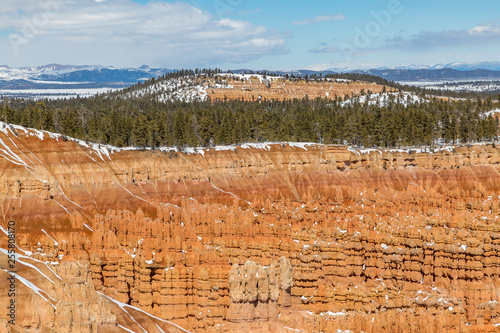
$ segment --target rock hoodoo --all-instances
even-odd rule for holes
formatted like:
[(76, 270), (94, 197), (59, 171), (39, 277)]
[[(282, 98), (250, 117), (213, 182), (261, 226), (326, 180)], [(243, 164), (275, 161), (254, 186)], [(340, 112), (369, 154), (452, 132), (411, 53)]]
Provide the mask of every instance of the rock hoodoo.
[[(91, 146), (30, 130), (4, 128), (0, 134), (1, 144), (0, 175), (2, 227), (7, 233), (7, 221), (16, 221), (19, 275), (33, 285), (20, 283), (17, 329), (42, 333), (43, 329), (68, 332), (121, 331), (120, 325), (134, 331), (156, 332), (156, 325), (166, 332), (181, 332), (183, 328), (193, 332), (285, 331), (322, 332), (350, 331), (379, 332), (493, 332), (500, 328), (500, 208), (500, 153), (491, 146), (455, 147), (437, 151), (350, 150), (345, 147), (297, 144), (246, 145), (186, 153), (170, 151), (112, 151), (110, 147)], [(6, 254), (0, 253), (2, 281), (6, 275)], [(0, 297), (2, 310), (9, 300), (3, 293)], [(7, 237), (1, 237), (0, 247), (7, 250)], [(0, 321), (0, 327), (13, 328)]]

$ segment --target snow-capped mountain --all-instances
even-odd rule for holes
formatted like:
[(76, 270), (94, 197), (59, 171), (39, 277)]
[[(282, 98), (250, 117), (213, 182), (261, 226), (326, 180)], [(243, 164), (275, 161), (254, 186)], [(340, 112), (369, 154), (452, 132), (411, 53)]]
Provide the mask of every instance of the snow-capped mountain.
[(326, 71), (330, 71), (338, 73), (343, 73), (364, 72), (374, 70), (413, 70), (432, 69), (433, 67), (426, 65), (420, 65), (413, 64), (409, 65), (389, 66), (350, 66), (336, 67), (330, 68)]
[(358, 72), (378, 76), (390, 81), (405, 82), (419, 82), (423, 81), (427, 82), (462, 81), (476, 81), (481, 80), (485, 81), (492, 80), (500, 80), (500, 71), (487, 70), (483, 69), (467, 70), (459, 70), (447, 68), (438, 69), (433, 68), (429, 69), (410, 70), (406, 69), (377, 69), (362, 71), (356, 71)]
[(22, 88), (26, 89), (41, 88), (50, 88), (57, 84), (85, 86), (87, 88), (96, 88), (106, 84), (106, 86), (126, 86), (155, 77), (161, 76), (173, 70), (165, 68), (151, 68), (148, 66), (142, 66), (138, 68), (117, 68), (110, 66), (80, 66), (68, 65), (50, 64), (45, 66), (33, 67), (18, 67), (0, 66), (0, 88), (7, 89), (17, 89)]
[(445, 64), (439, 64), (432, 67), (432, 68), (437, 69), (442, 69), (446, 68), (453, 69), (461, 71), (469, 71), (471, 70), (482, 69), (494, 71), (500, 71), (500, 61), (490, 61), (488, 62), (457, 62)]
[[(155, 77), (159, 77), (175, 70), (166, 68), (152, 68), (145, 65), (138, 68), (117, 68), (112, 66), (86, 65), (70, 65), (50, 64), (45, 66), (33, 67), (18, 67), (0, 66), (0, 96), (30, 98), (34, 96), (42, 99), (50, 89), (50, 94), (64, 97), (73, 96), (80, 96), (124, 88)], [(369, 66), (339, 67), (321, 71), (313, 70), (271, 70), (266, 72), (282, 75), (293, 75), (298, 76), (341, 73), (358, 73), (374, 75), (392, 81), (411, 83), (432, 82), (430, 83), (447, 82), (500, 81), (500, 62), (454, 62), (456, 63), (440, 64), (434, 66), (420, 65), (390, 66), (381, 67)], [(250, 70), (239, 69), (232, 72), (237, 73), (250, 72)]]
[(386, 70), (431, 70), (448, 69), (452, 69), (460, 71), (472, 71), (478, 69), (488, 70), (495, 71), (500, 71), (500, 61), (490, 61), (486, 62), (462, 62), (442, 63), (431, 66), (429, 65), (424, 65), (412, 64), (408, 65), (388, 66), (342, 66), (329, 68), (328, 71), (339, 72), (354, 72), (363, 71)]
[[(324, 75), (338, 73), (357, 73), (378, 76), (390, 81), (407, 82), (433, 82), (456, 81), (500, 80), (500, 62), (453, 62), (455, 63), (439, 64), (433, 66), (416, 64), (392, 66), (364, 66), (348, 65), (334, 67), (324, 70), (304, 70), (270, 71), (268, 72), (284, 75), (289, 74), (299, 76), (318, 74)], [(243, 72), (244, 70), (233, 71), (236, 72)]]

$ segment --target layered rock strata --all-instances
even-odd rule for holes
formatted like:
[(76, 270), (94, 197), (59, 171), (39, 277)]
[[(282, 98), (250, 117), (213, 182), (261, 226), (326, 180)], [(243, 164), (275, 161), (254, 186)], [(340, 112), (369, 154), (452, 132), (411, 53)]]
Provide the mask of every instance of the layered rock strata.
[[(10, 219), (16, 221), (18, 246), (35, 260), (50, 263), (67, 260), (79, 262), (78, 267), (86, 267), (94, 289), (113, 299), (110, 304), (125, 304), (194, 332), (285, 331), (292, 329), (307, 332), (363, 331), (368, 332), (485, 332), (499, 330), (500, 255), (499, 197), (500, 193), (499, 152), (491, 146), (450, 148), (432, 153), (416, 151), (362, 151), (333, 146), (309, 145), (268, 145), (221, 148), (191, 154), (168, 151), (110, 151), (103, 147), (92, 147), (43, 135), (44, 141), (29, 131), (5, 129), (0, 138), (3, 142), (0, 179), (3, 228)], [(95, 323), (113, 323), (113, 305), (109, 314), (104, 306), (83, 306), (87, 309), (79, 313), (69, 297), (67, 309), (59, 308), (51, 315), (40, 305), (39, 317), (56, 318), (51, 316), (96, 318)], [(69, 273), (67, 288), (78, 288), (83, 275)], [(75, 332), (93, 328), (75, 325)], [(8, 248), (5, 236), (0, 242), (2, 248)], [(71, 320), (58, 323), (67, 329)], [(150, 317), (144, 317), (140, 325), (146, 325)], [(64, 294), (55, 298), (64, 304)]]

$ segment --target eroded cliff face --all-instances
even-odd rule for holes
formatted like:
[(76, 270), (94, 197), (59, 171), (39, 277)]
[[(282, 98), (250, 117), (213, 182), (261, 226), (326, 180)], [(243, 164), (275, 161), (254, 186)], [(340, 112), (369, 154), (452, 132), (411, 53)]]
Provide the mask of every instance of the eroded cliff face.
[[(18, 308), (28, 320), (18, 322), (19, 328), (41, 332), (41, 320), (53, 331), (71, 323), (57, 318), (90, 318), (106, 332), (120, 325), (136, 331), (141, 325), (148, 333), (158, 331), (155, 324), (174, 331), (176, 327), (158, 319), (169, 321), (193, 332), (287, 332), (291, 329), (307, 332), (334, 332), (341, 330), (372, 332), (490, 332), (500, 329), (499, 303), (500, 293), (499, 152), (490, 146), (463, 147), (435, 152), (357, 151), (335, 146), (279, 144), (212, 149), (192, 154), (169, 151), (116, 151), (30, 131), (4, 128), (0, 135), (0, 180), (3, 229), (9, 220), (16, 221), (18, 251), (38, 265), (59, 266), (68, 272), (64, 289), (79, 290), (75, 297), (57, 294), (37, 271), (24, 266), (25, 277), (45, 292), (44, 298), (25, 287), (23, 292), (36, 307)], [(92, 331), (92, 326), (72, 326), (74, 332)], [(78, 297), (93, 294), (88, 303), (78, 301)], [(0, 247), (7, 249), (6, 237), (1, 238)], [(0, 307), (9, 300), (2, 293)], [(65, 268), (69, 261), (77, 268)]]

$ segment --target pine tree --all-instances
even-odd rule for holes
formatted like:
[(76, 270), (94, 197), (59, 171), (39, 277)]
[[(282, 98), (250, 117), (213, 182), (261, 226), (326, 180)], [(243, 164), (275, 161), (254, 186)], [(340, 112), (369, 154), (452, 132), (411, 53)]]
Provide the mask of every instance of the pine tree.
[(142, 114), (138, 116), (134, 119), (134, 120), (132, 128), (131, 143), (135, 146), (137, 147), (141, 147), (145, 148), (147, 142), (146, 138), (147, 132), (147, 126), (148, 126), (146, 117)]

